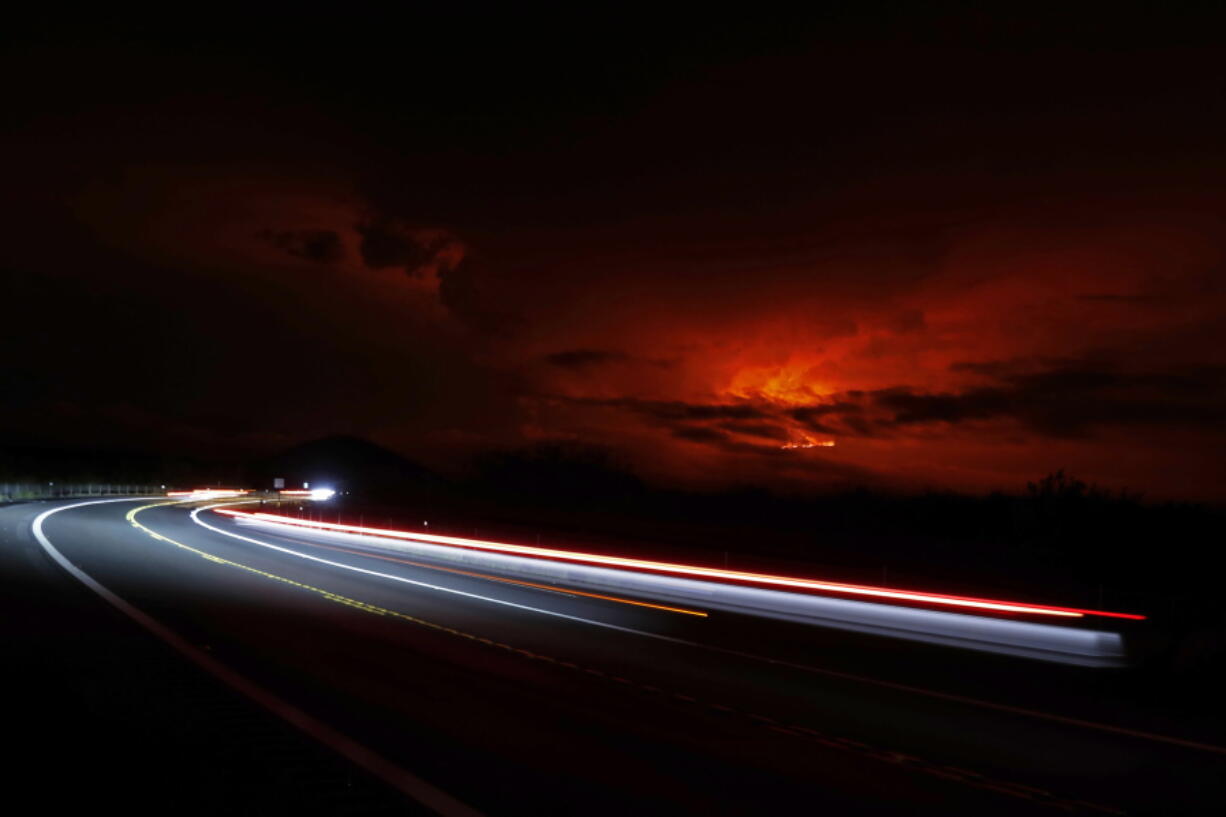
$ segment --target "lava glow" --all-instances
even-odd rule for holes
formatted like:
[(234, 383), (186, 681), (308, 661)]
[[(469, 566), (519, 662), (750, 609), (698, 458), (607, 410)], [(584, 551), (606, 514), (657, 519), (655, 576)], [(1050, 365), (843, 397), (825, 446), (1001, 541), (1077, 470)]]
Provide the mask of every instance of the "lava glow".
[(836, 444), (834, 440), (821, 440), (806, 439), (799, 441), (795, 441), (789, 442), (781, 446), (781, 449), (786, 450), (808, 449), (820, 447), (835, 447)]

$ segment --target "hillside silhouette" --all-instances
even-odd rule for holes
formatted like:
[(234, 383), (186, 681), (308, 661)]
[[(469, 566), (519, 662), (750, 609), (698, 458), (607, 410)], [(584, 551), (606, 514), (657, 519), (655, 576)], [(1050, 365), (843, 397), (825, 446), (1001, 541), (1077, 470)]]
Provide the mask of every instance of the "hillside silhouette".
[(428, 469), (395, 452), (364, 439), (346, 435), (334, 435), (300, 444), (274, 455), (254, 461), (249, 468), (250, 483), (255, 487), (270, 488), (275, 477), (284, 479), (287, 488), (300, 488), (305, 482), (314, 487), (327, 487), (372, 499), (387, 499), (403, 494), (437, 493), (445, 481)]

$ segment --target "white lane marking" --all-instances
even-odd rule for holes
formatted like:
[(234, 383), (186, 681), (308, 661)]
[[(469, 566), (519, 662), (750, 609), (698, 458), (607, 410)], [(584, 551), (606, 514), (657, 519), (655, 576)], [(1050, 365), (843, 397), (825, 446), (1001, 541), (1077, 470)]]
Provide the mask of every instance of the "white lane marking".
[[(228, 506), (235, 503), (220, 503), (195, 509), (190, 516), (197, 524), (224, 535), (314, 561), (354, 571), (451, 593), (617, 630), (708, 651), (802, 671), (808, 673), (871, 685), (945, 701), (1082, 728), (1162, 743), (1226, 756), (1226, 748), (1194, 741), (1019, 707), (842, 672), (707, 644), (545, 610), (400, 577), (321, 558), (224, 530), (201, 521), (197, 516), (201, 511)], [(300, 528), (291, 527), (298, 536), (303, 532)]]
[(222, 505), (214, 505), (194, 509), (190, 517), (199, 525), (220, 534), (311, 561), (389, 580), (532, 612), (563, 619), (576, 621), (610, 629), (643, 635), (647, 635), (671, 641), (686, 642), (618, 625), (496, 598), (368, 569), (312, 555), (221, 529), (200, 520), (197, 515), (203, 510), (209, 510)]
[(86, 501), (50, 509), (38, 515), (31, 525), (32, 534), (47, 554), (66, 571), (114, 607), (213, 676), (298, 729), (443, 817), (483, 817), (480, 813), (408, 771), (401, 768), (377, 753), (325, 724), (197, 648), (167, 627), (121, 598), (72, 563), (52, 544), (43, 531), (43, 522), (53, 514), (85, 506), (115, 502), (149, 501), (150, 497)]
[[(471, 570), (467, 571), (443, 565), (435, 565), (425, 562), (416, 562), (401, 558), (393, 558), (384, 551), (379, 553), (369, 550), (352, 550), (333, 544), (325, 544), (291, 536), (278, 532), (264, 532), (281, 542), (349, 553), (361, 557), (376, 558), (425, 570), (445, 573), (494, 582), (502, 586), (508, 585), (526, 590), (536, 590), (546, 593), (565, 596), (574, 599), (592, 598), (619, 601), (611, 596), (602, 597), (567, 587), (528, 583), (524, 580), (508, 578), (502, 579), (491, 574), (482, 574)], [(632, 605), (644, 604), (646, 609), (650, 609), (654, 606), (663, 606), (663, 600), (652, 598), (648, 600), (633, 600)], [(404, 551), (397, 551), (397, 555), (403, 557)], [(363, 545), (351, 543), (355, 549)]]

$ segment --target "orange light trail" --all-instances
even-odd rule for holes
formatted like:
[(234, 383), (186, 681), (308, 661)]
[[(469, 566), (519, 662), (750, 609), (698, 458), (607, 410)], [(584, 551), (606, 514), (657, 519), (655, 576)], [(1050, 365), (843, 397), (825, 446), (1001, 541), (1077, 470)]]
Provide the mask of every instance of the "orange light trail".
[(217, 513), (234, 517), (346, 533), (362, 534), (555, 560), (585, 563), (633, 570), (835, 593), (1006, 613), (1018, 613), (1073, 618), (1092, 616), (1145, 621), (1145, 615), (1004, 601), (890, 588), (840, 583), (678, 564), (600, 555), (447, 536), (305, 520), (265, 513), (252, 513), (216, 508)]
[(408, 565), (511, 584), (603, 600), (700, 617), (709, 617), (706, 612), (642, 601), (576, 590), (571, 588), (513, 579), (454, 568), (440, 566), (379, 554), (312, 542), (311, 546)]

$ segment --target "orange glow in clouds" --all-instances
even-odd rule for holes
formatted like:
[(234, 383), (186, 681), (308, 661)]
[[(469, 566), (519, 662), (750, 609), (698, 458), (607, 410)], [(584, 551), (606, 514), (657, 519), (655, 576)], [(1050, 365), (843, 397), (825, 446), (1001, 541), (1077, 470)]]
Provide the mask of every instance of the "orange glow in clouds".
[(786, 450), (808, 449), (819, 447), (835, 447), (836, 443), (834, 440), (816, 440), (805, 436), (802, 440), (789, 442), (781, 446), (781, 449)]
[(813, 376), (813, 367), (800, 366), (789, 364), (784, 366), (744, 368), (737, 372), (726, 390), (729, 395), (741, 399), (764, 399), (776, 404), (791, 405), (806, 405), (818, 402), (832, 390), (816, 382)]

